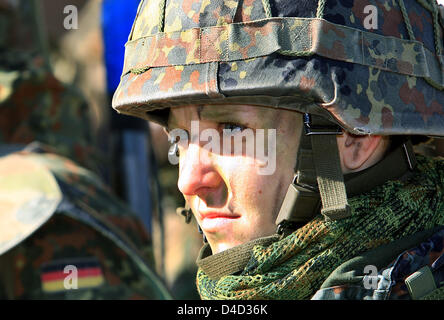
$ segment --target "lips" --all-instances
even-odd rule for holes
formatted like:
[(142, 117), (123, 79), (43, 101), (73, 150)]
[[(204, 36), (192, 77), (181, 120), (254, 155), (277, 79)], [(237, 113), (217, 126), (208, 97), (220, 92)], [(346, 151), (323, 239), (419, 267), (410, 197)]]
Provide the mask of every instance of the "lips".
[(199, 212), (201, 220), (208, 219), (222, 218), (229, 219), (235, 219), (240, 217), (240, 215), (235, 214), (231, 213), (217, 212)]
[(203, 212), (205, 213), (200, 212), (200, 225), (203, 231), (205, 231), (207, 235), (216, 233), (225, 232), (228, 230), (230, 230), (233, 225), (231, 224), (237, 219), (241, 216), (236, 214), (231, 213), (219, 212)]

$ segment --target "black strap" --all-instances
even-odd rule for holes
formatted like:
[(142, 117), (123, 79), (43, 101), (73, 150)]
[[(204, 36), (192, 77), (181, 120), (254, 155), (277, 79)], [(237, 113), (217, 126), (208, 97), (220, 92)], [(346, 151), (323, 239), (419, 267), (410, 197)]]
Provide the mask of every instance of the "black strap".
[[(281, 233), (287, 230), (293, 230), (303, 225), (312, 219), (315, 215), (319, 214), (321, 207), (321, 198), (318, 186), (318, 174), (312, 148), (312, 138), (307, 134), (307, 123), (309, 119), (305, 118), (304, 125), (306, 129), (306, 134), (301, 134), (297, 163), (296, 163), (294, 180), (288, 189), (276, 221), (278, 228), (277, 232)], [(348, 174), (344, 176), (344, 182), (346, 193), (349, 197), (366, 192), (383, 183), (389, 180), (398, 179), (416, 167), (416, 160), (410, 140), (405, 139), (399, 144), (382, 160), (373, 166), (357, 173)], [(326, 134), (330, 135), (330, 140), (337, 138), (332, 135), (338, 133), (332, 126), (324, 125), (322, 121), (328, 121), (316, 116), (316, 124), (308, 128), (311, 131), (315, 130), (317, 134)], [(322, 157), (319, 147), (323, 141), (317, 141), (317, 157)], [(333, 214), (333, 219), (345, 217), (341, 212), (336, 218)], [(341, 165), (336, 162), (336, 166)]]

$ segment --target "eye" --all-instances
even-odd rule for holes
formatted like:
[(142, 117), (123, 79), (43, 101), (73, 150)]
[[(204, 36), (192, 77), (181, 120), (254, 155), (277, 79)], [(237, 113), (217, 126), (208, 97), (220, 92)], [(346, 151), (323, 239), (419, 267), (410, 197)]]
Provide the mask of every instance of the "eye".
[(221, 123), (221, 126), (223, 130), (230, 131), (226, 133), (228, 133), (233, 134), (241, 132), (246, 129), (246, 127), (242, 125), (234, 123)]

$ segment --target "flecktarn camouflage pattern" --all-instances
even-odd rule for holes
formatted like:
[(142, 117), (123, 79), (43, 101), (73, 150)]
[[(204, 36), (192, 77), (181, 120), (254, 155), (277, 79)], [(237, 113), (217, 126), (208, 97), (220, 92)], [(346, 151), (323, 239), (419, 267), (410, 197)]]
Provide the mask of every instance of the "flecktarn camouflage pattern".
[[(165, 122), (166, 108), (177, 105), (198, 104), (245, 104), (278, 107), (321, 115), (355, 134), (379, 134), (384, 135), (407, 134), (444, 136), (444, 85), (443, 20), (440, 16), (437, 2), (432, 0), (370, 1), (327, 0), (313, 1), (292, 1), (260, 0), (242, 1), (222, 0), (218, 1), (142, 0), (126, 48), (125, 64), (120, 84), (114, 96), (113, 107), (122, 113)], [(376, 28), (367, 26), (370, 12), (368, 6), (376, 9)]]
[[(87, 120), (87, 105), (77, 91), (61, 83), (42, 65), (39, 56), (26, 55), (14, 57), (0, 53), (0, 57), (9, 63), (0, 66), (0, 124), (0, 209), (0, 298), (19, 299), (163, 299), (171, 297), (153, 270), (154, 264), (151, 240), (139, 218), (124, 204), (111, 193), (94, 173), (86, 168), (96, 169), (95, 150), (89, 139)], [(64, 268), (71, 265), (77, 268), (77, 290), (68, 289), (63, 285), (67, 275)], [(49, 144), (28, 143), (36, 140)], [(76, 161), (68, 160), (67, 156)]]
[(100, 157), (91, 134), (89, 123), (89, 114), (88, 107), (84, 98), (76, 88), (63, 84), (55, 78), (45, 65), (41, 55), (23, 52), (16, 52), (0, 48), (0, 110), (2, 114), (0, 118), (0, 143), (5, 143), (19, 145), (25, 145), (34, 141), (39, 141), (51, 146), (60, 154), (70, 158), (82, 165), (94, 171), (98, 170), (98, 161)]
[(94, 171), (98, 171), (99, 163), (105, 158), (100, 155), (93, 136), (91, 132), (90, 111), (85, 98), (78, 89), (71, 85), (63, 83), (56, 78), (48, 65), (47, 58), (42, 49), (45, 45), (39, 43), (44, 41), (38, 37), (40, 26), (36, 17), (37, 0), (27, 1), (20, 0), (14, 1), (0, 0), (0, 113), (0, 143), (23, 146), (34, 141), (38, 141), (56, 149), (58, 154), (65, 156)]
[[(0, 195), (1, 218), (0, 237), (0, 298), (17, 299), (164, 299), (171, 297), (153, 270), (154, 263), (150, 239), (138, 217), (111, 193), (95, 174), (68, 159), (52, 153), (44, 145), (32, 144), (22, 151), (10, 154), (0, 158)], [(76, 269), (76, 288), (66, 287), (65, 280), (69, 273), (64, 269), (73, 265)]]
[(138, 216), (112, 193), (99, 178), (96, 171), (100, 159), (92, 137), (88, 119), (88, 105), (78, 90), (57, 80), (52, 73), (40, 49), (39, 40), (35, 35), (36, 21), (33, 10), (37, 0), (10, 1), (0, 0), (0, 228), (0, 299), (167, 299), (171, 297), (153, 270), (154, 264), (151, 239)]
[[(311, 299), (316, 300), (384, 300), (388, 299), (395, 300), (408, 300), (412, 299), (431, 300), (444, 300), (444, 268), (442, 268), (444, 260), (444, 226), (435, 229), (421, 232), (413, 237), (407, 238), (376, 249), (343, 264), (325, 281), (328, 285), (322, 287)], [(385, 261), (391, 258), (395, 251), (401, 252), (393, 261), (385, 266), (376, 266), (377, 262)], [(409, 246), (407, 250), (402, 251), (405, 246)], [(364, 270), (367, 262), (368, 270)], [(352, 275), (351, 270), (356, 270)]]
[[(444, 22), (442, 11), (435, 0), (364, 1), (334, 0), (302, 1), (280, 0), (220, 1), (142, 0), (126, 48), (125, 61), (120, 84), (113, 97), (113, 108), (122, 113), (160, 122), (165, 125), (169, 110), (175, 106), (202, 105), (244, 104), (287, 109), (322, 116), (354, 134), (444, 136), (444, 67), (443, 44)], [(250, 247), (250, 242), (213, 255), (206, 244), (200, 258), (196, 284), (202, 299), (308, 299), (317, 293), (320, 298), (335, 298), (336, 290), (346, 278), (341, 272), (342, 263), (359, 259), (361, 254), (402, 240), (404, 245), (390, 251), (378, 267), (382, 275), (389, 270), (395, 278), (385, 278), (377, 284), (391, 292), (391, 298), (418, 298), (430, 288), (418, 286), (416, 279), (425, 279), (436, 285), (440, 275), (432, 281), (441, 260), (440, 233), (407, 242), (407, 238), (443, 225), (443, 161), (418, 157), (418, 164), (407, 178), (388, 180), (372, 189), (348, 198), (352, 214), (343, 219), (325, 220), (319, 215), (287, 236)], [(249, 255), (244, 264), (232, 273), (231, 259), (241, 252)], [(431, 241), (436, 245), (417, 259), (409, 258), (418, 253), (416, 246)], [(337, 291), (348, 292), (355, 299), (372, 297), (376, 291), (345, 291), (342, 287)], [(362, 278), (353, 279), (356, 285), (362, 287)], [(330, 273), (337, 268), (338, 279)], [(443, 289), (435, 298), (444, 296)], [(350, 268), (351, 272), (363, 270)], [(414, 262), (406, 267), (406, 261)]]
[(12, 156), (0, 158), (0, 210), (1, 214), (0, 219), (0, 255), (21, 242), (48, 220), (51, 217), (62, 200), (62, 194), (54, 177), (45, 167), (40, 164), (16, 155), (10, 155)]

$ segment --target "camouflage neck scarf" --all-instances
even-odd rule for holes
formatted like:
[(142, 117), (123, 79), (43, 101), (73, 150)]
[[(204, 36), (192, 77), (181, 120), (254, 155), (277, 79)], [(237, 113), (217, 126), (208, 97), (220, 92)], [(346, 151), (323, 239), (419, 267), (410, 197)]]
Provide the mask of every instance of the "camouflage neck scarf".
[[(225, 267), (225, 274), (211, 274), (217, 265), (229, 265), (229, 261), (233, 260), (233, 252), (239, 253), (238, 247), (198, 260), (197, 287), (202, 299), (309, 299), (319, 288), (332, 271), (342, 263), (364, 252), (403, 237), (444, 223), (444, 199), (443, 195), (444, 177), (444, 162), (418, 156), (418, 163), (414, 172), (405, 179), (389, 181), (364, 194), (350, 198), (349, 203), (352, 209), (352, 215), (345, 219), (327, 222), (319, 215), (306, 225), (284, 238), (270, 237), (245, 244), (249, 253), (243, 267), (235, 274)], [(222, 257), (226, 264), (220, 263)]]

